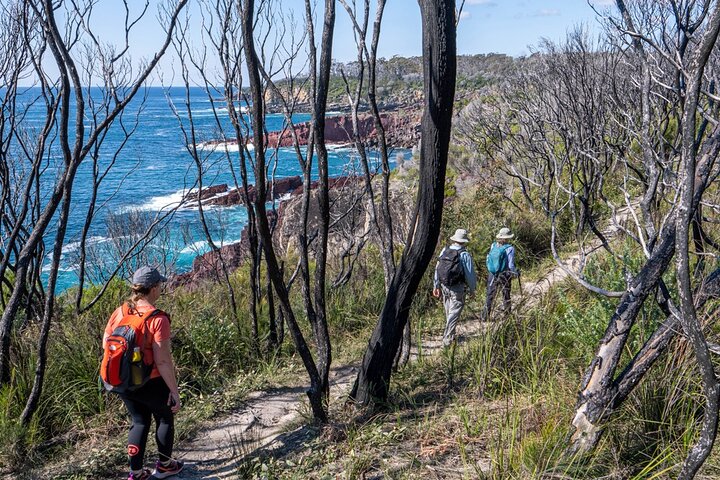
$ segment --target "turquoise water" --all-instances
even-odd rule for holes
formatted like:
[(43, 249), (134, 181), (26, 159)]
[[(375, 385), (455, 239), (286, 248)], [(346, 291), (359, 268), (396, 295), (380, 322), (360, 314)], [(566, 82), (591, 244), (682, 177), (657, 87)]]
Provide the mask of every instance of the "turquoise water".
[[(144, 104), (137, 98), (124, 113), (123, 123), (127, 129), (134, 128), (134, 132), (115, 160), (114, 155), (124, 136), (119, 122), (115, 123), (102, 144), (98, 158), (100, 172), (114, 162), (100, 188), (96, 204), (100, 207), (96, 213), (87, 239), (91, 257), (87, 262), (90, 281), (100, 282), (115, 263), (122, 246), (132, 244), (134, 232), (177, 205), (184, 193), (196, 186), (198, 175), (195, 162), (187, 150), (181, 124), (188, 130), (189, 124), (185, 104), (186, 92), (181, 88), (148, 88)], [(189, 270), (194, 258), (210, 248), (200, 227), (197, 209), (189, 205), (180, 209), (161, 227), (159, 235), (146, 251), (153, 260), (179, 272)], [(90, 204), (93, 164), (89, 157), (79, 168), (73, 192), (73, 207), (64, 247), (58, 289), (62, 290), (77, 283), (77, 256), (81, 231)], [(227, 138), (234, 138), (226, 113), (219, 109), (221, 120), (219, 125), (213, 113), (213, 103), (219, 107), (223, 102), (212, 102), (200, 88), (190, 90), (190, 102), (197, 143), (223, 138), (223, 129)], [(214, 241), (220, 245), (239, 242), (246, 219), (245, 207), (238, 206), (205, 208)], [(238, 152), (202, 149), (203, 186), (226, 183), (232, 188), (234, 184), (232, 168), (239, 174)], [(268, 151), (270, 171), (278, 178), (301, 174), (301, 167), (291, 148)], [(330, 151), (330, 176), (341, 176), (357, 170), (356, 157), (352, 149), (338, 148)], [(44, 122), (43, 108), (37, 104), (28, 107), (21, 127), (31, 136)], [(48, 159), (44, 188), (49, 192), (54, 171), (61, 172), (62, 162), (55, 146)], [(282, 115), (267, 115), (266, 122), (267, 131), (281, 130), (283, 123)], [(51, 225), (46, 238), (48, 252), (52, 247), (54, 230)], [(118, 224), (127, 225), (129, 217), (141, 227), (110, 227)], [(308, 121), (309, 115), (304, 114), (293, 117), (295, 122)], [(37, 91), (30, 90), (23, 95), (30, 100)], [(127, 269), (134, 268), (131, 261)]]

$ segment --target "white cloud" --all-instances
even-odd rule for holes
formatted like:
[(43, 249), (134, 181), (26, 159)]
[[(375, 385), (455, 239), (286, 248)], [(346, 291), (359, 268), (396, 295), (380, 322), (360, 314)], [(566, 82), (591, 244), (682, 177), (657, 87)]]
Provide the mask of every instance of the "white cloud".
[(460, 20), (468, 19), (472, 16), (470, 12), (464, 11), (460, 14)]
[(480, 6), (493, 7), (497, 6), (497, 2), (493, 0), (465, 0), (465, 5), (476, 5)]
[(543, 9), (535, 11), (531, 15), (531, 16), (538, 17), (542, 17), (557, 16), (561, 15), (561, 14), (560, 10), (556, 9)]

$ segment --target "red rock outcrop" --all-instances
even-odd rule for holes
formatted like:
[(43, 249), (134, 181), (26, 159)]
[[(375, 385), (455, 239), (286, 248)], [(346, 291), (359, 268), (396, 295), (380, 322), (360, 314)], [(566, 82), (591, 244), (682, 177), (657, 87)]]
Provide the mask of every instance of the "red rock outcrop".
[[(247, 228), (244, 228), (241, 234), (241, 239), (239, 242), (223, 246), (216, 251), (211, 251), (198, 256), (194, 260), (190, 271), (172, 276), (168, 280), (168, 286), (172, 289), (182, 286), (191, 288), (199, 285), (205, 281), (218, 281), (223, 278), (222, 261), (230, 272), (235, 270), (248, 260), (249, 244)], [(273, 224), (278, 221), (278, 215), (272, 210), (267, 213), (269, 221)]]
[[(412, 148), (418, 144), (420, 137), (420, 113), (412, 110), (400, 110), (395, 112), (381, 113), (381, 121), (385, 130), (386, 140), (390, 146), (402, 148)], [(325, 123), (325, 140), (328, 145), (348, 144), (353, 142), (353, 134), (352, 117), (348, 115), (327, 116)], [(358, 120), (358, 130), (363, 141), (376, 142), (378, 136), (374, 117), (368, 114), (362, 114)], [(281, 131), (268, 132), (265, 139), (269, 148), (290, 147), (294, 145), (293, 134), (289, 128)], [(303, 122), (295, 125), (294, 130), (298, 138), (299, 145), (303, 146), (307, 144), (310, 133), (310, 122)], [(232, 140), (221, 141), (209, 141), (202, 144), (206, 146), (221, 145), (237, 145), (237, 140)]]
[[(364, 178), (360, 176), (342, 176), (340, 177), (332, 177), (328, 178), (328, 186), (329, 190), (334, 190), (357, 184), (361, 184), (364, 182)], [(302, 195), (304, 188), (302, 184), (291, 192), (293, 197)], [(310, 187), (311, 190), (318, 188), (319, 182), (316, 180), (311, 182)]]
[[(410, 148), (417, 144), (419, 137), (420, 116), (415, 112), (403, 111), (405, 112), (385, 113), (381, 114), (381, 121), (383, 125), (388, 143), (397, 147)], [(353, 132), (352, 117), (348, 115), (326, 117), (325, 130), (325, 140), (327, 144), (345, 144), (353, 142)], [(366, 114), (359, 117), (358, 125), (359, 134), (364, 140), (373, 142), (377, 140), (377, 132), (374, 117)], [(291, 131), (288, 129), (280, 132), (268, 132), (267, 141), (270, 148), (293, 146), (293, 137)], [(300, 145), (306, 145), (310, 134), (310, 122), (306, 122), (295, 125), (295, 130)]]
[(201, 189), (199, 192), (192, 192), (187, 195), (187, 200), (191, 201), (196, 200), (200, 197), (200, 200), (205, 200), (218, 194), (223, 193), (228, 191), (228, 184), (221, 184)]
[[(204, 205), (231, 206), (244, 204), (244, 196), (241, 189), (235, 189), (229, 190), (226, 184), (205, 188), (200, 193), (200, 197)], [(276, 179), (273, 183), (271, 189), (269, 184), (266, 196), (266, 201), (277, 199), (302, 187), (302, 179), (298, 176)], [(255, 201), (256, 195), (256, 191), (254, 185), (248, 186), (248, 195), (251, 202)], [(197, 191), (188, 195), (188, 200), (196, 200), (198, 196)]]

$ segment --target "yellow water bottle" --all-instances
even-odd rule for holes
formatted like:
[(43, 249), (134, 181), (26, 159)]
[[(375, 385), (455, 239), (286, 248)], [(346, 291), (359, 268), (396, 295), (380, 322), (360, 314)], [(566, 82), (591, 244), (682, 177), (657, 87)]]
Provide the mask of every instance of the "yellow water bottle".
[(131, 385), (140, 385), (142, 382), (142, 358), (140, 348), (136, 346), (133, 351), (131, 367)]

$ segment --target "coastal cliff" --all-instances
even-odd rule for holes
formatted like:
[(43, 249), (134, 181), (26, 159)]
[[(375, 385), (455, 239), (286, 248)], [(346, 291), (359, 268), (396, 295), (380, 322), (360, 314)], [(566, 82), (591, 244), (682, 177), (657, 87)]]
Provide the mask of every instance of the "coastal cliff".
[[(372, 222), (364, 178), (357, 175), (329, 178), (329, 191), (331, 203), (331, 226), (328, 242), (329, 260), (336, 263), (355, 253), (366, 244), (378, 241)], [(208, 252), (195, 258), (190, 271), (173, 276), (169, 281), (169, 287), (187, 286), (191, 288), (207, 281), (218, 281), (222, 272), (222, 260), (230, 271), (235, 270), (249, 260), (249, 246), (246, 228), (243, 228), (240, 242), (220, 247), (217, 251)], [(268, 218), (274, 230), (273, 239), (277, 251), (282, 254), (292, 253), (297, 247), (302, 205), (302, 185), (289, 190), (283, 189), (284, 195), (276, 211), (268, 211)], [(390, 185), (392, 226), (396, 243), (400, 244), (406, 238), (413, 197), (410, 186), (403, 180), (393, 179)], [(225, 184), (195, 193), (195, 198), (200, 197), (204, 204), (229, 205), (224, 203), (211, 203), (220, 198), (229, 198)], [(317, 181), (311, 184), (311, 197), (308, 215), (308, 232), (313, 232), (318, 225)], [(279, 183), (284, 186), (295, 185), (299, 176), (291, 179), (279, 179)], [(311, 255), (316, 252), (311, 244)], [(382, 229), (388, 227), (381, 224)]]
[[(418, 145), (420, 138), (420, 128), (421, 114), (416, 111), (408, 109), (384, 113), (380, 115), (387, 143), (396, 148), (412, 148)], [(327, 145), (345, 145), (354, 143), (352, 115), (327, 116), (325, 126), (325, 140)], [(363, 142), (373, 145), (378, 142), (378, 133), (374, 116), (367, 114), (360, 114), (358, 121), (358, 131)], [(268, 148), (277, 148), (290, 147), (294, 145), (293, 133), (289, 127), (280, 131), (268, 132), (265, 139)], [(299, 146), (307, 145), (311, 129), (311, 122), (303, 122), (294, 125), (294, 130)], [(236, 139), (224, 141), (208, 141), (198, 145), (202, 148), (236, 147), (239, 143)], [(247, 144), (251, 146), (249, 139)]]
[[(366, 243), (378, 240), (372, 226), (370, 207), (363, 176), (329, 177), (332, 228), (329, 234), (329, 255), (331, 260), (343, 258)], [(288, 253), (297, 247), (297, 225), (301, 224), (301, 200), (304, 187), (300, 176), (273, 179), (268, 188), (265, 201), (281, 200), (277, 209), (269, 212), (269, 220), (274, 229), (274, 241), (279, 252)], [(173, 276), (169, 283), (171, 287), (196, 285), (205, 281), (218, 280), (223, 260), (228, 270), (234, 270), (248, 260), (249, 246), (246, 229), (242, 229), (241, 241), (195, 257), (190, 271)], [(407, 108), (381, 113), (387, 144), (396, 148), (416, 148), (420, 141), (420, 112)], [(231, 188), (227, 183), (205, 187), (187, 196), (185, 206), (193, 209), (199, 201), (204, 206), (230, 207), (245, 204), (245, 195), (241, 188)], [(393, 180), (390, 187), (393, 229), (396, 242), (401, 242), (405, 239), (412, 195), (406, 192), (407, 188), (402, 181)], [(326, 117), (325, 136), (327, 146), (350, 146), (353, 142), (352, 115), (338, 115)], [(374, 116), (362, 113), (358, 120), (358, 130), (365, 143), (372, 145), (379, 140)], [(265, 136), (268, 148), (292, 147), (294, 140), (292, 131), (286, 130), (269, 132)], [(311, 192), (308, 231), (312, 232), (317, 228), (318, 196)], [(295, 125), (294, 129), (299, 145), (307, 145), (311, 129), (309, 121)], [(237, 147), (237, 140), (204, 142), (203, 148)], [(403, 172), (405, 159), (400, 153), (395, 161), (397, 171)], [(254, 185), (249, 185), (247, 193), (250, 202), (255, 201), (257, 193)], [(311, 191), (317, 189), (317, 181), (310, 184)]]

